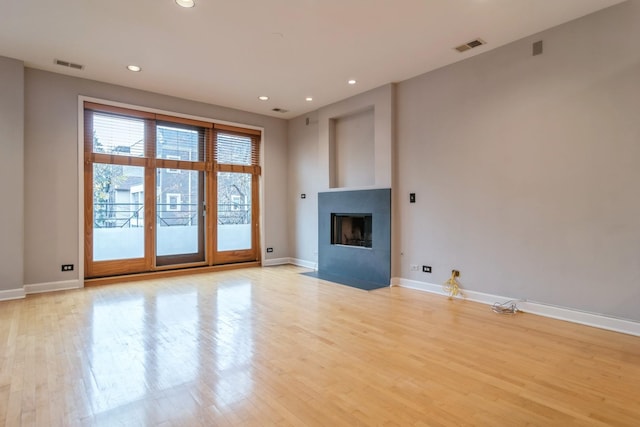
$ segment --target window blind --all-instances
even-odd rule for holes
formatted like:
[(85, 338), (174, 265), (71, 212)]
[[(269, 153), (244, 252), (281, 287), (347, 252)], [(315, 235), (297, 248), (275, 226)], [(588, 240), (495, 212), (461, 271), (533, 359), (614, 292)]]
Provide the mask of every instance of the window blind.
[(216, 164), (243, 168), (246, 172), (260, 173), (260, 146), (261, 132), (257, 130), (178, 117), (100, 104), (85, 102), (85, 152), (91, 161), (127, 164), (174, 169), (204, 170), (206, 162), (212, 161)]

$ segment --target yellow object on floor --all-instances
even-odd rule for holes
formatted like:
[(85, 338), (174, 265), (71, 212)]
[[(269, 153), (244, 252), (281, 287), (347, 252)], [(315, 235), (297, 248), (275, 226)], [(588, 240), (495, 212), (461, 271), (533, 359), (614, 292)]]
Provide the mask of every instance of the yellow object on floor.
[(453, 269), (451, 276), (443, 285), (443, 290), (449, 294), (450, 299), (456, 296), (460, 295), (462, 297), (466, 297), (460, 288), (460, 285), (456, 278), (460, 275), (459, 271)]

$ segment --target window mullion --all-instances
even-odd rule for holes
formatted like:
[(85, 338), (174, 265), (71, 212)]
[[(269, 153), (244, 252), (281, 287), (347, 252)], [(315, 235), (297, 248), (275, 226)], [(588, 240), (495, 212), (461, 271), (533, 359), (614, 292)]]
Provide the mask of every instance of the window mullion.
[(144, 198), (145, 222), (145, 262), (147, 270), (150, 271), (155, 269), (155, 246), (156, 208), (156, 139), (156, 123), (154, 119), (145, 119), (145, 137), (144, 146), (145, 156), (147, 164), (145, 168)]

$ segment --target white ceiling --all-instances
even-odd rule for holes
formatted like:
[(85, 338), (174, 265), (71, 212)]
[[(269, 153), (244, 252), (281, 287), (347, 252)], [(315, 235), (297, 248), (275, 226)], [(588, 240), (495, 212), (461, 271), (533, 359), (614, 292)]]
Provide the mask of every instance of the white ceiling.
[[(23, 60), (26, 66), (284, 118), (293, 117), (390, 82), (397, 82), (472, 56), (617, 3), (623, 0), (197, 0), (193, 9), (180, 8), (172, 0), (0, 0), (0, 55)], [(488, 44), (461, 54), (453, 47), (481, 37)], [(85, 65), (84, 70), (74, 70), (54, 64), (54, 58)], [(142, 72), (134, 73), (125, 69), (130, 63), (142, 66)], [(276, 107), (289, 110), (286, 114), (272, 112)], [(259, 95), (269, 95), (269, 101), (258, 101)], [(346, 83), (352, 78), (358, 81), (353, 87)], [(313, 102), (304, 101), (307, 96), (313, 96)]]

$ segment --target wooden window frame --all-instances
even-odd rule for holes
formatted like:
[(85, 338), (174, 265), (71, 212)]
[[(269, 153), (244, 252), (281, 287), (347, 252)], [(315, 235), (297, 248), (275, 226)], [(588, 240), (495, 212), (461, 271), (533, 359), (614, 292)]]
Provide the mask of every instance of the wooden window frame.
[[(93, 278), (189, 267), (218, 265), (248, 261), (261, 261), (259, 215), (259, 190), (261, 170), (260, 163), (249, 166), (216, 164), (213, 155), (214, 131), (232, 132), (239, 135), (251, 137), (253, 154), (259, 158), (261, 131), (257, 130), (198, 120), (85, 101), (83, 105), (84, 129), (84, 250), (85, 278)], [(144, 173), (144, 257), (124, 260), (93, 261), (93, 167), (94, 163), (144, 167)], [(176, 263), (169, 265), (157, 265), (156, 244), (156, 174), (159, 169), (185, 170), (203, 172), (204, 216), (204, 232), (202, 246), (204, 253), (204, 261), (192, 262), (180, 262), (181, 255), (176, 255)], [(253, 246), (251, 255), (237, 251), (221, 254), (215, 252), (217, 235), (216, 226), (217, 204), (216, 194), (217, 184), (216, 176), (218, 171), (240, 172), (252, 174), (252, 236)], [(144, 157), (132, 157), (125, 155), (93, 152), (93, 136), (92, 115), (96, 112), (144, 120), (145, 132)], [(192, 126), (203, 129), (204, 133), (202, 149), (204, 154), (196, 161), (156, 158), (156, 128), (161, 124), (174, 124)]]

